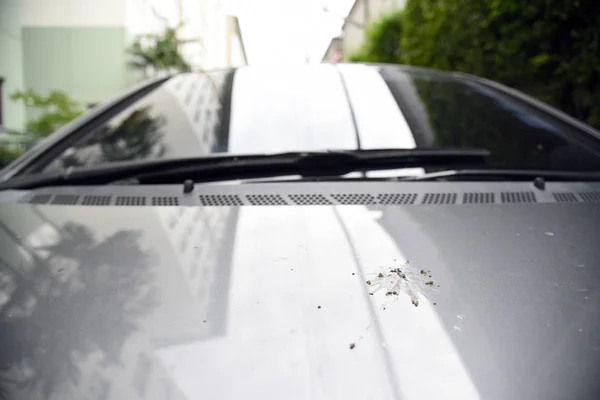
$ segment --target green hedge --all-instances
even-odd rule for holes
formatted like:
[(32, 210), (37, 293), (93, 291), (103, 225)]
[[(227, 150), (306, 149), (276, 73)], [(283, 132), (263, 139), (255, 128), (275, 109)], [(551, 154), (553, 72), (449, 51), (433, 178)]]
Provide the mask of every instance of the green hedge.
[(395, 12), (383, 16), (381, 19), (374, 22), (367, 27), (365, 34), (366, 38), (365, 42), (358, 51), (348, 57), (348, 61), (376, 62), (395, 63), (401, 63), (402, 59), (400, 49), (400, 39), (402, 32), (401, 12)]
[[(533, 0), (526, 2), (518, 0), (408, 0), (401, 16), (396, 14), (397, 24), (403, 28), (395, 39), (400, 45), (397, 51), (400, 63), (466, 72), (498, 81), (528, 93), (600, 129), (600, 0)], [(389, 48), (389, 35), (379, 46), (375, 35), (367, 35), (368, 39), (363, 49)], [(368, 55), (359, 55), (351, 58), (357, 61), (387, 61), (372, 50)]]

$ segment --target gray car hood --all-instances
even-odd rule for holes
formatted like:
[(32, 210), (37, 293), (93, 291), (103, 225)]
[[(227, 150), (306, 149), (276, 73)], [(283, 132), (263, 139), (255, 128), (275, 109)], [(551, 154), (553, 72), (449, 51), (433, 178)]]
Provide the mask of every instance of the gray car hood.
[(0, 209), (0, 340), (1, 384), (7, 399), (126, 399), (521, 399), (598, 399), (600, 382), (595, 378), (600, 364), (600, 301), (598, 283), (600, 216), (594, 204), (567, 204), (392, 207), (376, 206), (108, 207), (3, 205)]

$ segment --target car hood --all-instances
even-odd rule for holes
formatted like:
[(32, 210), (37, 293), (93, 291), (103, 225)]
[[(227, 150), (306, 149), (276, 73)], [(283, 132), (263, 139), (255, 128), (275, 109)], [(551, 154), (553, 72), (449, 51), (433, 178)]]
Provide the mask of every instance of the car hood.
[(594, 204), (435, 206), (390, 206), (96, 207), (14, 205), (0, 207), (0, 340), (1, 386), (8, 399), (142, 398), (179, 399), (213, 398), (360, 399), (507, 399), (597, 398), (600, 386), (595, 376), (600, 363), (600, 301), (598, 279), (600, 220)]

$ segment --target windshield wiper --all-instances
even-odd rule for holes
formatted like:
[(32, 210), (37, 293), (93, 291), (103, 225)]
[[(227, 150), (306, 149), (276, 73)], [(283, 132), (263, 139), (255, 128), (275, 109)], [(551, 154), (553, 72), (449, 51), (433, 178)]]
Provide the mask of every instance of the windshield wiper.
[(81, 185), (99, 185), (122, 181), (128, 181), (140, 184), (162, 184), (179, 183), (189, 179), (195, 182), (203, 182), (272, 177), (291, 175), (330, 177), (356, 172), (402, 168), (463, 166), (484, 164), (490, 152), (484, 149), (377, 149), (373, 150), (349, 150), (314, 152), (297, 152), (262, 155), (226, 155), (179, 159), (114, 163), (93, 167), (72, 168), (62, 173), (20, 176), (0, 183), (0, 190), (11, 189), (29, 189), (48, 186)]
[(532, 181), (539, 178), (549, 181), (600, 181), (600, 172), (563, 171), (541, 170), (514, 170), (492, 169), (468, 169), (466, 170), (452, 170), (429, 173), (418, 176), (405, 177), (397, 179), (404, 181), (474, 181), (505, 180), (512, 181)]

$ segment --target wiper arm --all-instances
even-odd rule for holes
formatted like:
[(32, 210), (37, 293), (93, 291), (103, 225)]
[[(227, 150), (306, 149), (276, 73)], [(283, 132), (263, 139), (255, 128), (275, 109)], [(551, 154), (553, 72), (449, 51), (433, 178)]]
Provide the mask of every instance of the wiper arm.
[(227, 155), (179, 159), (127, 162), (72, 169), (60, 174), (26, 175), (11, 179), (0, 184), (0, 190), (9, 189), (28, 189), (45, 186), (82, 185), (99, 185), (126, 180), (132, 180), (141, 184), (163, 184), (178, 183), (190, 179), (195, 182), (203, 182), (296, 175), (329, 177), (364, 171), (439, 166), (460, 166), (478, 164), (484, 164), (490, 152), (484, 149), (378, 149), (374, 150), (349, 150), (314, 152), (295, 152), (265, 155)]
[(548, 181), (600, 181), (600, 172), (563, 171), (531, 170), (513, 170), (491, 169), (469, 169), (465, 170), (452, 170), (429, 173), (418, 176), (405, 177), (398, 179), (404, 181), (412, 181), (465, 180), (473, 181), (496, 180), (523, 181), (532, 181), (537, 178), (541, 178)]

